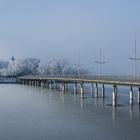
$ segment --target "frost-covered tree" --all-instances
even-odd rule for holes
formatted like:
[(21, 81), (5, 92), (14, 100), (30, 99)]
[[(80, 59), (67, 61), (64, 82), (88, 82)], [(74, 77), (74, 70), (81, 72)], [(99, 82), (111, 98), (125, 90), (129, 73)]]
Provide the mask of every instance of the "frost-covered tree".
[(12, 61), (12, 63), (10, 62), (9, 61), (8, 66), (0, 70), (0, 75), (3, 76), (18, 76), (27, 75), (34, 74), (38, 74), (38, 69), (40, 61), (39, 59), (35, 58), (25, 58), (27, 59), (22, 59), (14, 60), (14, 64)]
[[(47, 63), (42, 64), (39, 59), (35, 58), (16, 59), (15, 59), (13, 56), (10, 62), (6, 62), (0, 61), (0, 75), (3, 76), (16, 76), (33, 75), (38, 75), (36, 74), (45, 75), (57, 75), (61, 76), (63, 75), (70, 74), (74, 75), (77, 74), (77, 69), (72, 66), (69, 62), (68, 60), (64, 59), (53, 59), (51, 60)], [(85, 74), (89, 72), (85, 69), (80, 69), (80, 74)]]
[(48, 66), (48, 74), (53, 75), (61, 75), (65, 74), (65, 72), (69, 64), (69, 61), (65, 59), (53, 59), (49, 61)]
[(42, 62), (38, 68), (38, 74), (41, 75), (49, 75), (49, 71), (48, 64), (47, 63), (43, 63), (42, 65)]
[(9, 62), (7, 61), (0, 61), (0, 69), (8, 68)]
[(33, 75), (38, 74), (38, 69), (40, 61), (39, 59), (35, 58), (27, 58), (25, 59), (21, 59), (16, 62), (16, 71), (17, 75), (31, 75), (32, 74)]

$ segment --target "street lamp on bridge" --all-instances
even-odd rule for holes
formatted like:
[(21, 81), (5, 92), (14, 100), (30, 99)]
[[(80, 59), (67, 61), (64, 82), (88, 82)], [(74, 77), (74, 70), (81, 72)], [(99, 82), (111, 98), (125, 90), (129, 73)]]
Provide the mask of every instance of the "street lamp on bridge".
[(136, 81), (137, 73), (137, 61), (140, 60), (140, 58), (137, 58), (137, 56), (136, 51), (137, 53), (136, 46), (136, 38), (135, 41), (135, 52), (134, 57), (130, 57), (128, 58), (134, 61), (134, 78)]
[(77, 67), (77, 75), (79, 78), (80, 74), (80, 67), (84, 66), (82, 65), (84, 64), (75, 64), (73, 65)]
[(95, 61), (96, 64), (99, 64), (99, 79), (101, 79), (101, 65), (107, 63), (104, 61), (102, 61), (101, 54), (101, 49), (100, 47), (100, 52), (99, 61)]

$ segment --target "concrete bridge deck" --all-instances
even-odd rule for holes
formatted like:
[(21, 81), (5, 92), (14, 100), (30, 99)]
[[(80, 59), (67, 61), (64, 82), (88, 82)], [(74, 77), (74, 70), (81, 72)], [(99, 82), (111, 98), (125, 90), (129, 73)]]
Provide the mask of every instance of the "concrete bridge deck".
[(99, 79), (99, 76), (82, 76), (78, 77), (74, 76), (43, 76), (37, 75), (35, 76), (27, 76), (19, 77), (19, 80), (44, 80), (42, 81), (47, 80), (52, 80), (58, 82), (64, 82), (71, 83), (75, 82), (82, 83), (80, 82), (87, 83), (94, 83), (103, 84), (112, 85), (127, 86), (140, 87), (140, 78), (134, 79), (135, 78), (128, 76), (130, 77), (124, 76), (101, 76)]
[(60, 89), (63, 93), (67, 90), (66, 89), (68, 83), (73, 83), (74, 87), (74, 93), (77, 93), (77, 88), (78, 88), (77, 84), (80, 84), (80, 94), (81, 98), (84, 98), (84, 84), (91, 84), (91, 93), (92, 97), (98, 98), (98, 85), (101, 84), (102, 86), (102, 96), (104, 99), (105, 95), (105, 85), (111, 85), (113, 86), (112, 97), (112, 105), (115, 106), (116, 106), (117, 102), (117, 87), (120, 86), (129, 86), (130, 88), (130, 94), (129, 92), (130, 99), (130, 103), (132, 106), (133, 102), (133, 87), (137, 87), (138, 91), (138, 104), (140, 104), (140, 77), (137, 77), (137, 79), (132, 78), (134, 77), (122, 76), (100, 76), (102, 77), (96, 76), (82, 76), (78, 77), (74, 76), (43, 76), (39, 75), (35, 76), (32, 75), (28, 76), (19, 77), (18, 80), (18, 81), (24, 84), (30, 85), (41, 86), (49, 85), (50, 89), (52, 88), (52, 84), (59, 83), (60, 83)]

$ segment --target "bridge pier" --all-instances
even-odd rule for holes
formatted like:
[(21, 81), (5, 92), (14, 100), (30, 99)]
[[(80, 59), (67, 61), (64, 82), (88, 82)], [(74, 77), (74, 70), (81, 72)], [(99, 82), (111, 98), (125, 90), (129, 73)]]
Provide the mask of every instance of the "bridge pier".
[(93, 98), (94, 89), (93, 84), (92, 82), (91, 84), (91, 97)]
[(37, 86), (39, 86), (39, 80), (37, 80)]
[(138, 89), (138, 104), (140, 104), (140, 86)]
[(116, 106), (117, 102), (117, 86), (115, 84), (113, 87), (112, 100), (112, 106)]
[(133, 105), (133, 87), (131, 85), (130, 90), (130, 105)]
[(60, 81), (59, 86), (61, 92), (62, 89), (62, 83)]
[(62, 82), (61, 90), (63, 94), (65, 91), (65, 82)]
[(36, 86), (36, 79), (34, 82), (34, 86)]
[(66, 93), (67, 89), (67, 83), (65, 81), (64, 86), (64, 90)]
[(105, 87), (103, 83), (102, 88), (102, 98), (106, 97), (105, 96)]
[(96, 82), (95, 91), (95, 98), (98, 98), (98, 84)]
[(84, 91), (83, 82), (81, 82), (80, 85), (80, 96), (82, 100), (84, 97)]
[(74, 86), (74, 93), (77, 93), (77, 83), (75, 81)]
[(43, 86), (43, 81), (40, 81), (40, 85), (42, 89)]
[(31, 81), (29, 79), (29, 86), (31, 86)]
[(49, 82), (49, 88), (51, 91), (52, 88), (52, 84), (50, 80)]
[(40, 86), (41, 82), (40, 84), (40, 80), (37, 81), (37, 86)]
[(31, 84), (33, 87), (34, 85), (34, 81), (32, 79)]
[(26, 85), (28, 85), (28, 80), (26, 80)]
[(54, 81), (53, 86), (53, 88), (56, 89), (56, 83)]

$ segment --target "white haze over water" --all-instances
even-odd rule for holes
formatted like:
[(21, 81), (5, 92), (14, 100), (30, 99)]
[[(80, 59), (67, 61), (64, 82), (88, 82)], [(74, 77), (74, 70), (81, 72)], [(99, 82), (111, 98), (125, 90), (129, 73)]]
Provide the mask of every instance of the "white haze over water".
[[(47, 61), (53, 58), (58, 59), (62, 58), (69, 59), (73, 64), (78, 63), (78, 56), (80, 53), (80, 61), (86, 68), (90, 69), (94, 73), (98, 73), (98, 66), (93, 62), (98, 61), (99, 57), (99, 49), (102, 48), (102, 57), (106, 64), (102, 68), (102, 74), (118, 74), (133, 75), (133, 62), (129, 61), (129, 56), (134, 57), (134, 35), (136, 32), (137, 46), (137, 57), (140, 57), (139, 53), (140, 51), (140, 21), (139, 17), (140, 9), (140, 1), (138, 0), (77, 0), (26, 0), (22, 1), (16, 0), (0, 0), (0, 60), (9, 60), (13, 55), (16, 58), (35, 57), (45, 61)], [(137, 69), (140, 75), (140, 62), (138, 62)]]

